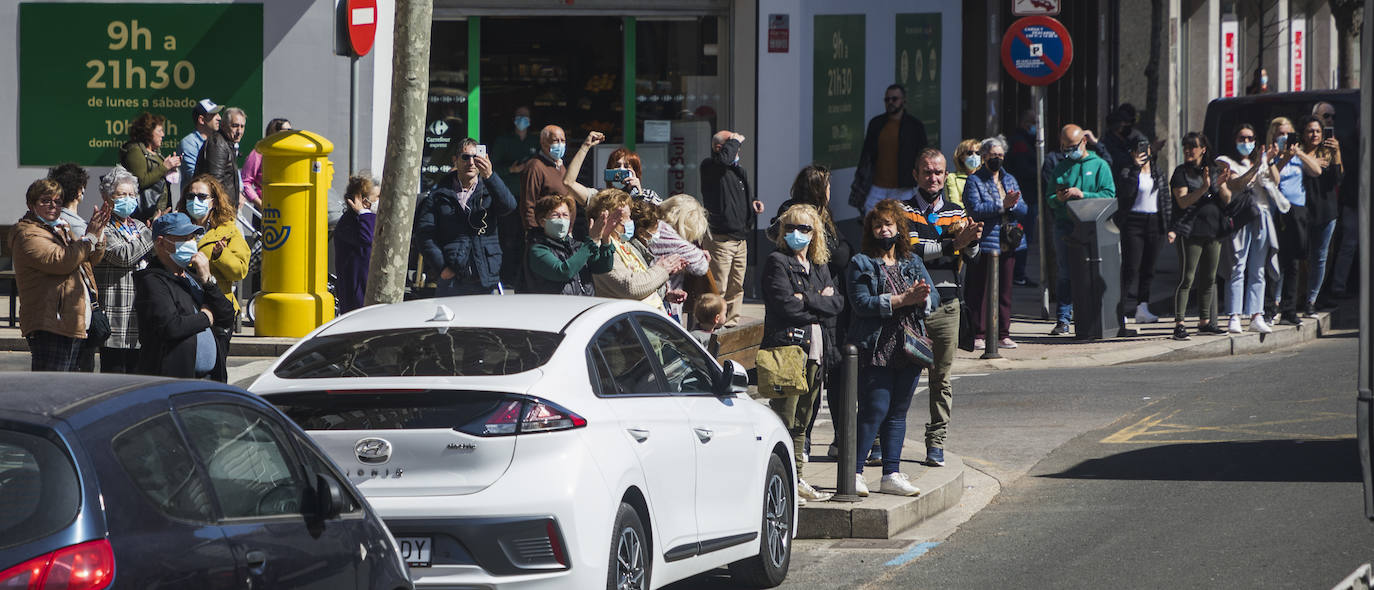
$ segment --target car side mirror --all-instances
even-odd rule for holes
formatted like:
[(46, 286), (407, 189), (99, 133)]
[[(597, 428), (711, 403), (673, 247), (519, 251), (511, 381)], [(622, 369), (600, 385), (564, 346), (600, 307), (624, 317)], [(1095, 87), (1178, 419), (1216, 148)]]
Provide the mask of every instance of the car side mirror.
[(748, 375), (744, 367), (732, 360), (726, 360), (723, 364), (722, 372), (716, 384), (716, 395), (730, 395), (746, 393), (748, 389)]
[(327, 520), (337, 518), (341, 513), (343, 508), (347, 502), (343, 485), (333, 477), (322, 473), (317, 475), (315, 488), (316, 514), (320, 520)]

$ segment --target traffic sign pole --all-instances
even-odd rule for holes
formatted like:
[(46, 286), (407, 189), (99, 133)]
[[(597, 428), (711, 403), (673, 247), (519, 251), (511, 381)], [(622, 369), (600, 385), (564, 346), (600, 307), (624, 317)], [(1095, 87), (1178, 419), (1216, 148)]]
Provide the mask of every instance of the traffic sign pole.
[(1044, 86), (1033, 86), (1031, 90), (1036, 116), (1036, 135), (1035, 139), (1037, 159), (1036, 174), (1036, 183), (1038, 199), (1038, 211), (1041, 218), (1035, 222), (1040, 225), (1037, 232), (1037, 244), (1039, 265), (1039, 277), (1041, 293), (1041, 316), (1043, 320), (1050, 320), (1049, 277), (1046, 250), (1046, 235), (1053, 225), (1045, 221), (1049, 219), (1043, 173), (1043, 164), (1045, 157)]

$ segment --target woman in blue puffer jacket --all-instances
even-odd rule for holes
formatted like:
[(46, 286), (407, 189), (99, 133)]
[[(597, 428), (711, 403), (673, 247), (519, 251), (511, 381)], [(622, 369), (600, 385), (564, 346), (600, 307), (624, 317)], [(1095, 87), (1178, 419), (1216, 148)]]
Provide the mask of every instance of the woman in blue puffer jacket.
[(980, 242), (980, 253), (966, 273), (965, 299), (973, 313), (973, 325), (975, 329), (975, 350), (984, 347), (988, 274), (993, 254), (1000, 254), (997, 258), (996, 278), (999, 287), (998, 322), (999, 348), (1016, 348), (1017, 344), (1010, 337), (1012, 286), (1015, 252), (1027, 249), (1024, 230), (1013, 251), (1002, 252), (1002, 232), (1004, 224), (1017, 224), (1023, 229), (1032, 224), (1027, 205), (1021, 197), (1019, 182), (1003, 168), (1007, 145), (1001, 135), (983, 140), (980, 147), (983, 165), (967, 178), (963, 196), (966, 209), (974, 220), (983, 223), (984, 230)]

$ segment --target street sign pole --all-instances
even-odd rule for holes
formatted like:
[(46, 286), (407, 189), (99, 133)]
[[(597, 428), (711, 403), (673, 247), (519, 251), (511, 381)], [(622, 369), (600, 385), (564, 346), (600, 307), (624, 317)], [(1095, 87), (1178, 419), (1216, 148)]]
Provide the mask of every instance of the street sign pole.
[(1039, 283), (1041, 291), (1041, 320), (1049, 320), (1051, 316), (1049, 285), (1048, 260), (1046, 254), (1046, 234), (1052, 225), (1045, 222), (1049, 219), (1043, 173), (1043, 165), (1045, 153), (1044, 86), (1032, 86), (1032, 98), (1036, 115), (1036, 183), (1038, 199), (1038, 212), (1041, 218), (1036, 220), (1038, 227), (1036, 231), (1039, 273)]

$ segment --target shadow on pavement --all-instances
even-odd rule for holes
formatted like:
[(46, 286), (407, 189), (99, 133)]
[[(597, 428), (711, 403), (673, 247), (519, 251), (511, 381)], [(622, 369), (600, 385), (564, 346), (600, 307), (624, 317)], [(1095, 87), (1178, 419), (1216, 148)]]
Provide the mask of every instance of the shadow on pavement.
[(1065, 471), (1040, 477), (1068, 479), (1296, 482), (1360, 482), (1362, 478), (1358, 460), (1357, 440), (1351, 438), (1338, 440), (1275, 440), (1164, 444), (1085, 461)]

